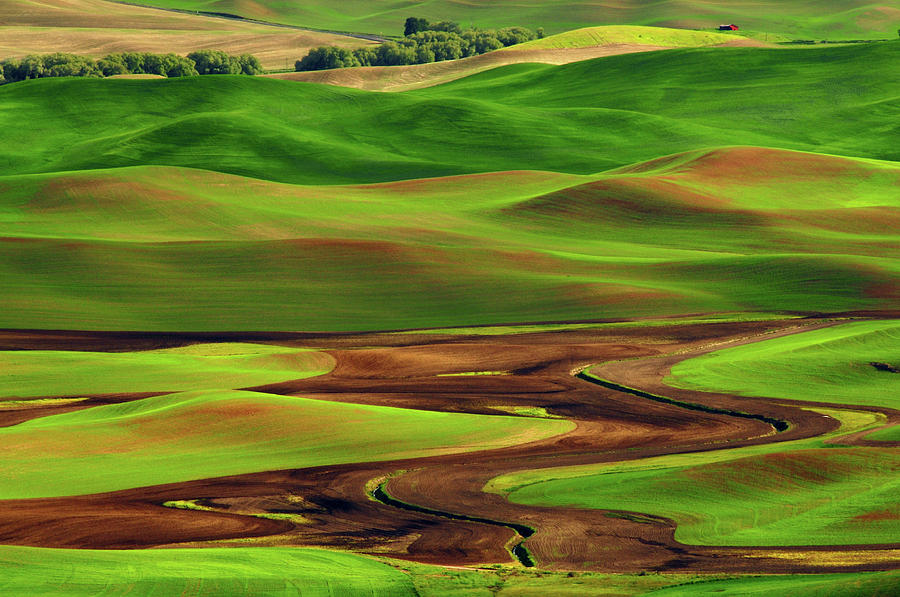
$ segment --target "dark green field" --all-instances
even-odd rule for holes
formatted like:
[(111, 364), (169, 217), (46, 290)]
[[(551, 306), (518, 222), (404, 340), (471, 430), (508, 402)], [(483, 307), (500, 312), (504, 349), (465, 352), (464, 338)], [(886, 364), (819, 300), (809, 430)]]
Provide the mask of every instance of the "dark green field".
[(369, 93), (343, 88), (240, 77), (137, 81), (55, 80), (0, 87), (0, 101), (10, 108), (0, 114), (0, 125), (7, 131), (0, 155), (6, 175), (154, 164), (191, 167), (298, 184), (348, 184), (522, 169), (591, 174), (674, 153), (721, 146), (748, 145), (886, 160), (900, 160), (896, 139), (898, 69), (892, 68), (900, 55), (900, 45), (892, 43), (791, 50), (731, 48), (688, 49), (617, 56), (560, 66), (514, 64), (433, 88), (397, 94)]

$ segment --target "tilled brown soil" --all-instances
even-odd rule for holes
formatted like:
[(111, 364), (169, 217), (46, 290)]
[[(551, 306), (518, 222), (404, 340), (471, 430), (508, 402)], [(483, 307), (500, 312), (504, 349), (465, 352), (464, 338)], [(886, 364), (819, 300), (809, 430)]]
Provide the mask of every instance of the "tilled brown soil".
[[(198, 342), (248, 340), (326, 348), (338, 363), (328, 375), (252, 389), (321, 399), (457, 412), (507, 414), (502, 407), (538, 407), (576, 422), (576, 429), (566, 434), (510, 448), (426, 458), (266, 472), (75, 497), (0, 501), (0, 543), (55, 547), (128, 548), (186, 545), (310, 545), (339, 548), (445, 565), (514, 563), (507, 547), (521, 540), (510, 527), (456, 520), (384, 505), (370, 496), (381, 482), (393, 498), (431, 510), (529, 526), (537, 532), (524, 543), (540, 568), (602, 571), (677, 570), (696, 572), (801, 572), (900, 568), (900, 545), (748, 548), (687, 546), (675, 541), (673, 521), (637, 513), (523, 506), (481, 490), (496, 475), (527, 469), (617, 461), (671, 453), (712, 450), (820, 435), (838, 428), (837, 420), (779, 401), (670, 389), (660, 381), (676, 361), (726, 346), (830, 324), (814, 320), (604, 328), (499, 336), (460, 336), (427, 333), (306, 335), (290, 334), (151, 335), (50, 332), (0, 332), (0, 346), (21, 349), (133, 350)], [(791, 423), (782, 434), (763, 421), (682, 408), (607, 389), (573, 377), (573, 373), (594, 363), (607, 363), (593, 371), (611, 381), (683, 401), (758, 414)], [(45, 408), (2, 411), (0, 425), (49, 414)], [(195, 500), (214, 511), (181, 510), (160, 505), (167, 500)], [(140, 398), (144, 395), (97, 397), (69, 408)], [(272, 520), (255, 514), (291, 513), (294, 520)], [(505, 373), (501, 375), (447, 375), (486, 371)], [(865, 442), (865, 437), (847, 436), (841, 442)], [(900, 413), (877, 408), (895, 422)]]

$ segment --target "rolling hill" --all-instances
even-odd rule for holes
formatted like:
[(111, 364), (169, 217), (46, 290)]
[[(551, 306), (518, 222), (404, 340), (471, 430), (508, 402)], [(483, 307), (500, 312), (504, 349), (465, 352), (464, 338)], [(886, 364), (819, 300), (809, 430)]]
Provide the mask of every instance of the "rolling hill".
[(455, 60), (413, 65), (388, 67), (360, 67), (276, 74), (271, 76), (280, 79), (328, 84), (377, 91), (402, 91), (433, 86), (504, 65), (524, 63), (564, 64), (620, 54), (684, 47), (699, 47), (711, 45), (764, 45), (753, 40), (714, 32), (700, 32), (667, 28), (632, 26), (599, 26), (579, 29), (512, 46), (488, 53)]
[[(252, 472), (356, 462), (409, 458), (481, 450), (523, 443), (570, 431), (574, 425), (569, 421), (436, 412), (334, 402), (245, 391), (195, 390), (43, 417), (0, 430), (0, 442), (4, 447), (0, 470), (8, 481), (0, 494), (1, 499), (77, 495)], [(216, 387), (213, 382), (195, 383), (194, 388)]]
[[(0, 252), (5, 304), (0, 326), (156, 330), (340, 330), (389, 329), (546, 320), (590, 319), (720, 311), (840, 311), (897, 307), (900, 266), (896, 255), (899, 169), (892, 163), (766, 149), (740, 147), (682, 154), (593, 177), (533, 172), (512, 172), (355, 186), (293, 186), (171, 167), (145, 167), (54, 175), (24, 175), (0, 179), (3, 193)], [(799, 189), (811, 198), (794, 204), (783, 198)]]
[(378, 0), (348, 0), (337, 12), (330, 3), (320, 1), (297, 3), (280, 0), (147, 0), (152, 5), (219, 12), (320, 28), (386, 34), (402, 34), (404, 20), (409, 16), (425, 17), (431, 20), (453, 20), (482, 28), (515, 26), (544, 27), (550, 34), (600, 24), (625, 24), (688, 28), (713, 28), (722, 23), (738, 23), (743, 29), (809, 39), (853, 39), (864, 37), (894, 38), (900, 17), (900, 8), (891, 2), (879, 3), (868, 0), (830, 1), (813, 3), (800, 0), (769, 0), (743, 5), (718, 0), (700, 3), (687, 0), (596, 2), (588, 1), (532, 0), (525, 2), (506, 0), (476, 0), (469, 2), (440, 1), (407, 5)]
[(0, 59), (58, 52), (80, 54), (98, 58), (110, 53), (134, 51), (142, 52), (187, 54), (199, 49), (217, 49), (232, 54), (252, 53), (258, 57), (265, 68), (278, 69), (290, 67), (313, 47), (329, 45), (353, 48), (371, 44), (367, 41), (341, 35), (268, 26), (260, 24), (163, 11), (143, 7), (100, 0), (48, 0), (38, 3), (15, 0), (0, 0)]
[(0, 152), (0, 161), (7, 175), (144, 165), (188, 166), (283, 182), (316, 184), (365, 183), (479, 172), (528, 169), (590, 174), (678, 152), (725, 145), (753, 145), (888, 160), (900, 159), (896, 142), (900, 73), (893, 67), (900, 53), (900, 44), (889, 42), (864, 46), (789, 51), (748, 48), (686, 49), (615, 56), (558, 66), (525, 64), (505, 66), (432, 88), (387, 95), (334, 87), (246, 77), (169, 80), (38, 80), (0, 87), (0, 126), (9, 131)]
[(668, 315), (725, 311), (831, 312), (898, 308), (896, 159), (900, 44), (889, 43), (816, 49), (696, 48), (616, 56), (562, 65), (515, 64), (422, 90), (389, 94), (260, 78), (215, 76), (170, 80), (41, 79), (0, 87), (0, 124), (7, 133), (0, 155), (6, 176), (0, 178), (0, 271), (5, 297), (0, 326), (148, 330), (362, 330)]
[[(826, 401), (875, 406), (880, 405), (895, 408), (899, 406), (900, 377), (888, 369), (897, 358), (896, 348), (900, 341), (900, 324), (892, 321), (871, 321), (839, 326), (793, 337), (723, 351), (688, 360), (676, 366), (666, 382), (676, 387), (690, 387), (694, 389), (726, 391), (741, 395), (753, 395), (820, 402)], [(886, 367), (879, 369), (871, 363), (884, 363)]]
[(0, 549), (0, 564), (4, 569), (3, 589), (13, 594), (64, 595), (68, 597), (87, 597), (105, 593), (149, 597), (161, 593), (202, 596), (263, 592), (274, 597), (296, 595), (298, 586), (303, 586), (303, 595), (327, 597), (338, 594), (354, 597), (385, 595), (404, 597), (417, 594), (407, 576), (386, 564), (361, 556), (317, 549), (275, 548), (262, 550), (249, 547), (208, 549), (126, 550), (79, 550), (41, 549), (3, 545)]
[[(174, 11), (101, 0), (0, 0), (0, 57), (36, 52), (189, 51), (205, 47), (258, 54), (268, 68), (286, 66), (313, 45), (370, 43), (335, 31), (398, 34), (408, 15), (483, 27), (530, 26), (561, 33), (466, 60), (401, 67), (347, 69), (273, 77), (213, 76), (141, 80), (48, 78), (0, 86), (0, 494), (0, 594), (366, 595), (661, 594), (893, 594), (900, 580), (896, 387), (900, 304), (900, 64), (900, 6), (859, 0), (807, 2), (473, 0), (414, 3), (259, 0), (142, 0)], [(883, 41), (774, 46), (786, 39)], [(738, 33), (712, 31), (720, 21), (741, 24)], [(237, 14), (292, 26), (246, 22)]]

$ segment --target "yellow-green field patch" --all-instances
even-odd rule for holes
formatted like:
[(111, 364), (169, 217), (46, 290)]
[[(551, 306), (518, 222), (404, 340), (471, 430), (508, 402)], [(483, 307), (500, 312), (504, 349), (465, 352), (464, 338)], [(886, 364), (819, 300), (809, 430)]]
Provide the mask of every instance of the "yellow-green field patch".
[(196, 391), (167, 395), (40, 418), (0, 430), (0, 475), (8, 481), (0, 490), (0, 499), (75, 495), (227, 475), (332, 464), (408, 458), (491, 449), (538, 440), (573, 429), (574, 423), (558, 420), (448, 413), (340, 403), (241, 391)]

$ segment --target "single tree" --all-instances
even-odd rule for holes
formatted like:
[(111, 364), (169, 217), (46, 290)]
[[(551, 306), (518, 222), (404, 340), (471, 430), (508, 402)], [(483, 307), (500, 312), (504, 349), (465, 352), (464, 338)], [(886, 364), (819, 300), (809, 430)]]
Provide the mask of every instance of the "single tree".
[(416, 60), (416, 50), (412, 47), (398, 44), (394, 42), (385, 42), (378, 47), (376, 51), (377, 65), (382, 66), (393, 66), (414, 64)]
[(25, 57), (18, 63), (16, 71), (16, 80), (35, 79), (44, 76), (44, 68), (41, 56), (35, 55), (29, 55)]
[(259, 60), (256, 56), (249, 54), (243, 54), (238, 57), (238, 61), (241, 73), (247, 75), (255, 75), (260, 74), (264, 71)]
[(121, 54), (112, 54), (106, 56), (98, 61), (98, 68), (104, 76), (110, 76), (124, 74), (128, 74), (129, 72)]
[(195, 67), (194, 62), (188, 58), (168, 53), (165, 67), (167, 77), (175, 77), (196, 76), (199, 74)]
[(237, 58), (229, 55), (220, 50), (201, 50), (190, 53), (187, 57), (195, 63), (195, 67), (199, 74), (203, 75), (208, 74), (239, 74), (241, 71), (241, 66)]
[(421, 64), (430, 63), (435, 61), (436, 57), (434, 51), (426, 45), (420, 45), (416, 47), (416, 63)]
[(353, 55), (358, 62), (360, 66), (372, 66), (376, 65), (377, 57), (375, 50), (371, 47), (362, 47), (353, 51)]
[(429, 29), (429, 24), (427, 20), (423, 18), (410, 17), (406, 19), (404, 32), (404, 36), (407, 36)]
[(462, 33), (462, 29), (459, 24), (451, 21), (440, 21), (442, 22), (435, 23), (428, 26), (428, 29), (434, 31), (441, 31), (451, 33), (460, 34)]
[(0, 64), (0, 74), (4, 79), (5, 82), (13, 82), (18, 80), (14, 78), (14, 72), (17, 67), (17, 62), (13, 59), (4, 59)]
[(127, 52), (122, 54), (121, 55), (121, 59), (130, 73), (135, 74), (145, 74), (145, 59), (148, 54), (136, 52)]

